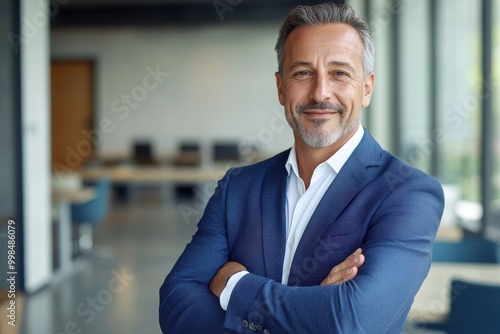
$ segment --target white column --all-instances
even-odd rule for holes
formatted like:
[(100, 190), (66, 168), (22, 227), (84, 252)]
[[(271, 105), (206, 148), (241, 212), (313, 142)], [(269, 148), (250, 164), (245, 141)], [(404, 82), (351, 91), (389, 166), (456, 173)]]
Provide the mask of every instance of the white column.
[(50, 59), (50, 45), (49, 41), (50, 19), (49, 7), (47, 1), (33, 0), (21, 0), (21, 89), (23, 157), (22, 175), (23, 179), (24, 235), (25, 286), (28, 293), (35, 291), (49, 283), (52, 276), (52, 245), (50, 179)]

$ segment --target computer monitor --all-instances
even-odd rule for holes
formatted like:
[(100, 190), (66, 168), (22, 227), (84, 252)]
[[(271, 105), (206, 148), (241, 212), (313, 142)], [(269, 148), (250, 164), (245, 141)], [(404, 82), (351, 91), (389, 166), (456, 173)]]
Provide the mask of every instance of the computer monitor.
[(213, 160), (217, 162), (232, 161), (239, 161), (240, 157), (239, 144), (236, 142), (216, 142), (213, 146)]
[(151, 142), (147, 141), (137, 141), (133, 143), (134, 156), (134, 160), (140, 164), (149, 164), (154, 163), (152, 148)]

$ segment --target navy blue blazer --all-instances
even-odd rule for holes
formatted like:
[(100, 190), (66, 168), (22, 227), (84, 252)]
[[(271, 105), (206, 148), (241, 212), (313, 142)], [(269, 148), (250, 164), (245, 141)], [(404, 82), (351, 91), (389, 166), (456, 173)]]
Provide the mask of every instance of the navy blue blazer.
[[(281, 280), (286, 238), (285, 215), (287, 175), (285, 164), (290, 150), (257, 164), (231, 169), (219, 183), (215, 193), (208, 203), (197, 231), (160, 289), (160, 324), (164, 333), (360, 333), (401, 333), (406, 318), (415, 296), (430, 268), (431, 251), (444, 206), (443, 191), (438, 181), (383, 150), (365, 129), (363, 139), (347, 161), (323, 197), (308, 224), (294, 256), (288, 285), (281, 285)], [(227, 312), (221, 309), (218, 298), (209, 291), (210, 281), (221, 266), (229, 260), (242, 263), (251, 272), (239, 281), (232, 293)], [(356, 278), (344, 284), (324, 287), (318, 286), (334, 266), (340, 263), (358, 247), (362, 248), (366, 259)]]

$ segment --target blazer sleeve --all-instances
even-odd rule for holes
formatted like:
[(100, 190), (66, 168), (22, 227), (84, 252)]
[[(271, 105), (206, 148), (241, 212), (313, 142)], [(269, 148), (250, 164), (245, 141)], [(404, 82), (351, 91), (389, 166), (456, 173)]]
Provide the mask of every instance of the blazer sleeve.
[(441, 185), (434, 179), (423, 174), (418, 178), (414, 178), (400, 184), (386, 195), (373, 216), (362, 247), (366, 259), (356, 278), (344, 284), (324, 287), (317, 286), (303, 287), (286, 286), (256, 275), (248, 274), (239, 281), (232, 293), (225, 318), (226, 328), (245, 333), (252, 333), (256, 330), (266, 333), (389, 333), (400, 332), (415, 296), (430, 268), (431, 254), (432, 247), (443, 210), (443, 195)]
[(223, 325), (225, 313), (220, 307), (219, 300), (209, 289), (210, 282), (221, 266), (228, 261), (228, 245), (225, 218), (226, 189), (232, 170), (230, 170), (218, 184), (216, 191), (209, 201), (203, 216), (198, 225), (198, 230), (166, 278), (160, 290), (160, 299), (159, 314), (160, 326), (163, 333), (178, 333), (183, 334), (188, 333), (231, 333), (227, 330), (224, 332)]

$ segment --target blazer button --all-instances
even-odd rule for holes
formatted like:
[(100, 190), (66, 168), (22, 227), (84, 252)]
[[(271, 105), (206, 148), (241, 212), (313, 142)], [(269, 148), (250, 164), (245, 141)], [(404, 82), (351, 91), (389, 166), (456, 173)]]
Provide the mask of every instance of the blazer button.
[(242, 322), (242, 326), (246, 328), (250, 325), (249, 324), (247, 320), (243, 320)]
[(270, 334), (270, 331), (268, 329), (264, 329), (263, 334)]
[(249, 329), (253, 330), (251, 331), (256, 331), (256, 327), (254, 323), (252, 322), (250, 322), (249, 325)]

